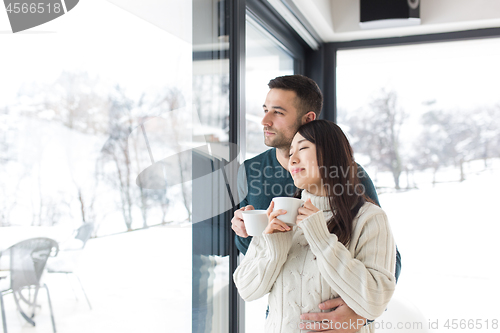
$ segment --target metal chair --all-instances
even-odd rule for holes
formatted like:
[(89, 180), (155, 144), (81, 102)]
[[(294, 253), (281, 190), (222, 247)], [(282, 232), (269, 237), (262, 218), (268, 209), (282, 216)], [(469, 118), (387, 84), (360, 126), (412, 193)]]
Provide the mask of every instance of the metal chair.
[[(32, 238), (20, 242), (5, 250), (10, 256), (10, 269), (9, 274), (0, 280), (0, 300), (2, 313), (3, 329), (4, 333), (7, 333), (7, 329), (5, 311), (3, 299), (4, 294), (12, 293), (18, 310), (26, 321), (35, 326), (34, 318), (38, 293), (40, 287), (46, 288), (53, 329), (54, 333), (56, 332), (55, 324), (50, 297), (49, 291), (46, 284), (41, 284), (40, 280), (49, 255), (58, 251), (58, 244), (54, 240), (47, 238)], [(21, 305), (23, 301), (32, 311), (31, 315), (28, 315)]]
[(92, 223), (84, 223), (78, 228), (76, 232), (75, 239), (79, 239), (83, 242), (83, 246), (82, 249), (84, 247), (86, 243), (90, 238), (94, 229), (94, 224)]
[[(66, 274), (69, 280), (69, 274), (73, 274), (78, 281), (90, 309), (92, 309), (92, 307), (81, 281), (78, 276), (74, 271), (77, 265), (81, 253), (92, 233), (94, 229), (94, 223), (83, 223), (76, 231), (74, 238), (60, 245), (60, 249), (57, 256), (49, 258), (46, 268), (48, 273), (53, 273)], [(76, 296), (75, 290), (72, 288), (75, 295)]]

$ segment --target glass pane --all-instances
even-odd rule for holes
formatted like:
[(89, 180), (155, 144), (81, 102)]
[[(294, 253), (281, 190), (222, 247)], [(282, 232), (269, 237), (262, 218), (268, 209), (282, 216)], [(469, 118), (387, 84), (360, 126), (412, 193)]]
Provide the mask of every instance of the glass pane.
[[(198, 50), (227, 50), (229, 45), (218, 33), (219, 18), (225, 9), (213, 1), (196, 0), (185, 2), (158, 2), (80, 1), (67, 15), (23, 32), (12, 34), (7, 16), (0, 16), (0, 38), (3, 51), (0, 60), (0, 249), (0, 276), (8, 275), (11, 261), (5, 250), (19, 239), (43, 236), (58, 240), (60, 251), (56, 257), (49, 259), (42, 280), (49, 286), (57, 332), (223, 332), (228, 320), (227, 309), (228, 260), (223, 250), (201, 255), (193, 250), (194, 230), (201, 220), (194, 193), (204, 193), (196, 187), (194, 160), (199, 157), (193, 148), (205, 146), (207, 142), (228, 142), (229, 63), (227, 59), (209, 59), (209, 70), (193, 60)], [(52, 328), (46, 293), (42, 290), (38, 295), (35, 327), (31, 327), (18, 313), (12, 295), (4, 295), (8, 332), (50, 332)], [(210, 223), (206, 237), (213, 247), (221, 242)], [(89, 240), (76, 232), (80, 227), (89, 224), (93, 226)], [(195, 298), (203, 298), (205, 311), (200, 316), (199, 303), (193, 304)], [(215, 182), (203, 190), (217, 191), (219, 185)], [(219, 207), (219, 197), (215, 195), (210, 204)], [(78, 274), (57, 274), (70, 271)]]
[[(494, 255), (500, 251), (496, 237), (500, 229), (492, 209), (498, 196), (495, 185), (500, 179), (500, 102), (496, 80), (500, 75), (500, 38), (466, 41), (339, 51), (338, 56), (338, 122), (348, 132), (358, 163), (362, 164), (376, 184), (382, 207), (387, 212), (402, 258), (402, 272), (396, 291), (395, 298), (414, 305), (430, 322), (444, 325), (447, 321), (476, 318), (484, 325), (499, 313), (500, 307), (488, 300), (500, 298), (500, 289), (497, 282)], [(476, 305), (464, 307), (464, 302)]]
[(262, 106), (269, 89), (267, 85), (270, 80), (278, 76), (293, 74), (294, 66), (294, 59), (282, 48), (278, 42), (253, 20), (247, 16), (246, 33), (246, 130), (246, 159), (256, 156), (270, 147), (265, 146), (263, 138), (263, 126), (260, 124), (263, 116), (263, 110)]
[(192, 286), (192, 332), (201, 333), (209, 333), (214, 332), (229, 333), (229, 257), (227, 237), (228, 233), (225, 212), (232, 207), (227, 190), (223, 171), (229, 163), (229, 66), (228, 17), (227, 13), (229, 1), (195, 0), (193, 6), (193, 113), (197, 118), (194, 126), (193, 146), (198, 146), (205, 153), (193, 152), (192, 161), (193, 195), (192, 238), (193, 249), (192, 256), (193, 277)]
[[(251, 158), (261, 153), (270, 148), (264, 144), (263, 127), (261, 122), (264, 115), (262, 106), (269, 90), (267, 83), (272, 79), (278, 76), (293, 74), (294, 59), (279, 45), (277, 41), (255, 22), (247, 16), (246, 33), (246, 132), (246, 159)], [(267, 303), (267, 296), (252, 302), (245, 303), (245, 333), (251, 333), (253, 332), (258, 333), (263, 332), (266, 315)]]

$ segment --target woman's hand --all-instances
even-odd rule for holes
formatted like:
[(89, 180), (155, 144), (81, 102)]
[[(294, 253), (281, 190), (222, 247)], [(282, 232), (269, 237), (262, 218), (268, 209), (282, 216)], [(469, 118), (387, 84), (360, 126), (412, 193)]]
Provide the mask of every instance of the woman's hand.
[(271, 203), (267, 211), (268, 221), (268, 225), (263, 233), (267, 234), (271, 234), (277, 232), (286, 232), (290, 230), (291, 230), (291, 228), (283, 222), (281, 220), (277, 219), (277, 216), (281, 215), (286, 214), (286, 211), (281, 209), (282, 210), (273, 211), (274, 207), (274, 203), (272, 200)]
[(297, 219), (296, 221), (297, 225), (305, 219), (310, 216), (318, 212), (320, 210), (319, 209), (315, 207), (312, 203), (310, 199), (307, 199), (307, 200), (302, 207), (298, 209), (298, 214)]

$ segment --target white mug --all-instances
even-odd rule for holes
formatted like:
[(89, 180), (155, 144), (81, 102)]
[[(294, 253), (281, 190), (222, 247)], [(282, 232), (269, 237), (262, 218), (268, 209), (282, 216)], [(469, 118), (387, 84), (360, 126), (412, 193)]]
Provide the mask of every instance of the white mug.
[(268, 224), (267, 210), (249, 210), (247, 211), (243, 211), (242, 214), (244, 222), (245, 227), (248, 235), (253, 236), (261, 235), (266, 228)]
[(287, 214), (279, 215), (277, 218), (282, 221), (289, 226), (292, 227), (296, 226), (296, 221), (298, 214), (298, 209), (304, 204), (303, 200), (297, 198), (287, 197), (276, 197), (271, 200), (274, 202), (274, 207), (273, 211), (279, 210), (281, 209), (286, 210)]

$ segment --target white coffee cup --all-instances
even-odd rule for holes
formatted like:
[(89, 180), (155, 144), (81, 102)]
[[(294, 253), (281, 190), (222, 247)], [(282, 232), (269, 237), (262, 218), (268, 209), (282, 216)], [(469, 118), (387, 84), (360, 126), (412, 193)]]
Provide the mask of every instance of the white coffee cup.
[(242, 212), (244, 222), (247, 233), (251, 236), (256, 236), (261, 235), (266, 228), (268, 224), (267, 210), (249, 210)]
[(279, 215), (277, 218), (282, 221), (289, 226), (293, 227), (296, 226), (296, 221), (298, 214), (298, 209), (303, 205), (304, 201), (300, 199), (296, 198), (288, 197), (276, 197), (271, 200), (274, 202), (274, 207), (273, 211), (279, 210), (281, 209), (286, 210), (287, 214)]

